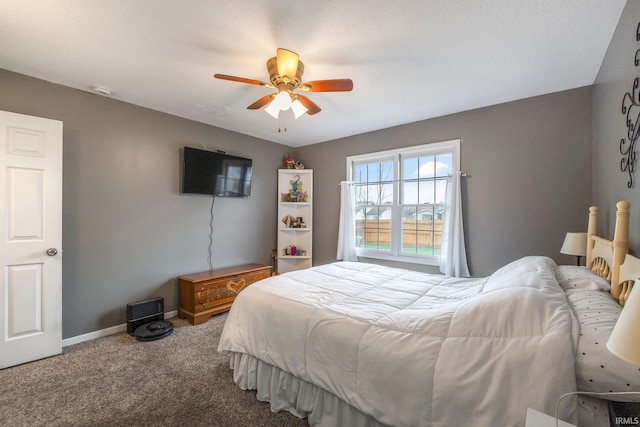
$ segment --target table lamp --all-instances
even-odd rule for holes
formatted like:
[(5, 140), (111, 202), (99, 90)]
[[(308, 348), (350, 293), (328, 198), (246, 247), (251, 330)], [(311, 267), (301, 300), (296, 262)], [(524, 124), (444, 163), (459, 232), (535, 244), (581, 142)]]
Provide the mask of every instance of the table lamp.
[(635, 365), (640, 365), (640, 327), (640, 296), (640, 278), (635, 283), (617, 321), (606, 345), (608, 350), (620, 358)]
[(560, 251), (562, 254), (573, 255), (577, 257), (577, 263), (576, 265), (580, 266), (580, 258), (586, 255), (587, 243), (587, 233), (581, 232), (568, 232), (566, 236)]

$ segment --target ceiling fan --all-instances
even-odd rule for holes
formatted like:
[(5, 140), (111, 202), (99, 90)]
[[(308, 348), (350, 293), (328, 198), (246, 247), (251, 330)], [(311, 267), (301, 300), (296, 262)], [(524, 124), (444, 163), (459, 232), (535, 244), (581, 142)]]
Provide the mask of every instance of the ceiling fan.
[(262, 97), (246, 108), (249, 109), (259, 109), (266, 106), (265, 111), (277, 119), (280, 112), (291, 108), (296, 119), (304, 113), (312, 115), (321, 111), (320, 107), (307, 97), (294, 92), (294, 90), (313, 92), (328, 92), (349, 91), (353, 90), (353, 83), (351, 79), (318, 80), (302, 83), (301, 79), (304, 71), (304, 64), (299, 60), (299, 56), (294, 52), (281, 48), (277, 48), (277, 55), (267, 61), (267, 69), (269, 73), (270, 83), (252, 79), (221, 74), (214, 74), (215, 78), (262, 86), (268, 88), (277, 89), (277, 92)]

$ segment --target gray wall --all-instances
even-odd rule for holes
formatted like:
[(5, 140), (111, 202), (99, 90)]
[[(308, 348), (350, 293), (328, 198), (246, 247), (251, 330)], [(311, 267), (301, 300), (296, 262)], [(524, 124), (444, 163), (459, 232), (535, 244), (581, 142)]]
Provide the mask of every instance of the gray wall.
[[(615, 220), (615, 203), (620, 200), (627, 200), (631, 202), (630, 221), (630, 249), (637, 254), (640, 246), (640, 169), (636, 163), (635, 185), (631, 188), (627, 187), (628, 175), (620, 170), (620, 142), (622, 138), (627, 138), (626, 117), (621, 111), (623, 98), (626, 92), (632, 92), (634, 79), (640, 76), (640, 68), (634, 65), (635, 54), (640, 47), (640, 42), (636, 40), (636, 32), (640, 18), (640, 1), (628, 1), (625, 8), (602, 65), (593, 89), (593, 193), (594, 203), (599, 206), (600, 216), (599, 226), (602, 233), (612, 237)], [(640, 113), (639, 107), (635, 106), (631, 112), (635, 113), (630, 118), (635, 121)], [(637, 90), (634, 101), (640, 102)]]
[[(339, 205), (339, 181), (346, 178), (346, 156), (432, 142), (461, 138), (461, 169), (472, 176), (465, 179), (462, 187), (467, 255), (472, 276), (485, 276), (507, 263), (525, 255), (547, 255), (562, 263), (574, 263), (576, 258), (558, 254), (567, 231), (586, 231), (589, 205), (591, 200), (591, 86), (479, 109), (319, 144), (298, 148), (295, 155), (314, 169), (314, 229), (319, 231), (314, 234), (314, 265), (335, 261)], [(417, 269), (428, 271), (433, 269), (413, 265)]]
[(164, 297), (166, 311), (178, 308), (176, 275), (208, 270), (208, 252), (211, 197), (179, 194), (180, 148), (186, 145), (198, 148), (201, 143), (233, 153), (243, 153), (254, 160), (252, 196), (247, 199), (216, 198), (214, 206), (213, 265), (218, 267), (251, 262), (271, 264), (271, 249), (275, 248), (276, 198), (277, 170), (288, 147), (224, 130), (9, 72), (0, 70), (0, 109), (64, 121), (63, 179), (63, 338), (71, 337), (124, 323), (126, 303), (159, 296)]

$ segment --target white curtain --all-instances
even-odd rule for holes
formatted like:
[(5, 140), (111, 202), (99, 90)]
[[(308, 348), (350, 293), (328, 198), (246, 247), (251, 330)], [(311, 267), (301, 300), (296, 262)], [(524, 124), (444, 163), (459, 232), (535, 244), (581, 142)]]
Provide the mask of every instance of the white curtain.
[(445, 203), (445, 210), (446, 214), (443, 220), (442, 241), (440, 266), (440, 270), (444, 275), (459, 277), (469, 277), (464, 240), (464, 236), (460, 185), (461, 177), (460, 171), (454, 171), (448, 181), (446, 190)]
[(349, 181), (343, 181), (340, 183), (341, 191), (341, 201), (337, 253), (337, 259), (347, 261), (359, 261), (356, 255), (355, 238), (354, 205), (355, 196), (354, 183)]

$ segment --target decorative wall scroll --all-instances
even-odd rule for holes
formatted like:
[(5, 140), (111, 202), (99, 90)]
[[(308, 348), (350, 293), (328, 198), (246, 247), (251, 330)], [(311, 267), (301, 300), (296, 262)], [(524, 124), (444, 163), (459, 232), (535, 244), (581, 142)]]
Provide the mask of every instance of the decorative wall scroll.
[[(620, 153), (623, 155), (620, 166), (622, 172), (627, 172), (629, 176), (627, 184), (628, 188), (632, 188), (634, 184), (634, 175), (636, 167), (636, 155), (637, 157), (636, 144), (640, 130), (640, 96), (639, 92), (640, 78), (636, 77), (633, 82), (632, 90), (624, 94), (622, 102), (622, 113), (625, 117), (627, 130), (627, 137), (620, 140)], [(640, 66), (640, 48), (636, 50), (634, 61), (636, 67)], [(640, 21), (636, 31), (636, 41), (640, 41)]]

